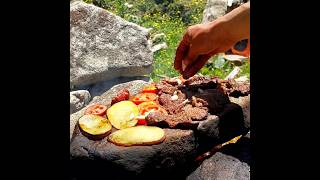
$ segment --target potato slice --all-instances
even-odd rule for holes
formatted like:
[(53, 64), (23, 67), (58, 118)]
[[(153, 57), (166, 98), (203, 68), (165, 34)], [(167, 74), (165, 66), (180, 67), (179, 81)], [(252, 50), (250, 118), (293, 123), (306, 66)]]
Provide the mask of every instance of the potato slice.
[(120, 130), (119, 130), (111, 134), (108, 138), (109, 141), (117, 145), (123, 146), (144, 145), (152, 145), (161, 143), (165, 138), (165, 134), (164, 130), (158, 127), (152, 126), (137, 126)]
[(98, 139), (102, 138), (106, 136), (111, 132), (112, 126), (108, 120), (108, 119), (102, 117), (97, 115), (90, 114), (82, 116), (79, 120), (79, 125), (84, 135), (89, 137)]
[(110, 107), (107, 111), (107, 116), (113, 126), (118, 129), (122, 129), (135, 126), (136, 125), (138, 120), (137, 121), (136, 116), (138, 116), (139, 112), (137, 105), (130, 101), (122, 101), (117, 103), (116, 103)]

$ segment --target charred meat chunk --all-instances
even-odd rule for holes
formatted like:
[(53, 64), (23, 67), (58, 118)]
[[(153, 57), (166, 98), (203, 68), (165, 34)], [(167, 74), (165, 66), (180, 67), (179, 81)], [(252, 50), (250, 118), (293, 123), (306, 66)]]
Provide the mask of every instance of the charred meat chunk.
[(200, 93), (201, 92), (194, 94), (194, 97), (197, 98), (198, 102), (203, 102), (204, 104), (208, 104), (209, 111), (211, 114), (215, 114), (222, 111), (225, 104), (230, 103), (230, 101), (227, 95), (221, 91), (217, 89), (207, 89)]
[(213, 89), (217, 87), (218, 82), (216, 78), (210, 78), (202, 76), (194, 76), (186, 80), (184, 84), (190, 89), (199, 89), (197, 88), (206, 89)]
[(194, 96), (192, 96), (192, 105), (195, 107), (208, 107), (209, 103), (208, 105), (208, 102), (200, 98), (198, 98)]
[(159, 112), (153, 112), (149, 114), (148, 114), (146, 118), (147, 125), (156, 126), (162, 127), (166, 127), (168, 126), (168, 122), (167, 124), (166, 120), (168, 117), (169, 116)]
[(178, 91), (178, 88), (164, 81), (161, 82), (156, 84), (156, 88), (162, 93), (166, 93), (172, 95), (173, 95), (173, 94), (177, 89)]
[(183, 108), (183, 110), (186, 114), (187, 116), (193, 120), (200, 121), (205, 119), (208, 115), (208, 108), (204, 107), (191, 107), (193, 106), (189, 104), (187, 105)]
[(234, 80), (229, 80), (221, 84), (221, 86), (226, 93), (230, 96), (234, 97), (247, 96), (249, 93), (250, 95), (250, 85), (249, 83), (241, 82), (237, 82)]
[(169, 115), (165, 121), (167, 122), (170, 128), (175, 128), (178, 124), (183, 123), (192, 123), (192, 121), (185, 112), (181, 112), (173, 115)]
[(159, 99), (159, 104), (163, 106), (168, 112), (170, 114), (174, 114), (180, 112), (181, 112), (182, 106), (183, 108), (186, 103), (186, 95), (182, 93), (182, 92), (178, 90), (176, 95), (172, 95), (166, 94), (164, 93), (160, 95), (158, 101)]

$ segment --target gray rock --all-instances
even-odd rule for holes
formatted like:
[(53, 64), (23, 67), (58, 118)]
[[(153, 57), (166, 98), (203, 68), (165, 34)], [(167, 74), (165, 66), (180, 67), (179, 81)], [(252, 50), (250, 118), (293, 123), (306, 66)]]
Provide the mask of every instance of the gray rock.
[(203, 15), (203, 18), (202, 23), (205, 23), (210, 22), (228, 13), (234, 9), (238, 7), (242, 4), (248, 1), (244, 0), (207, 0), (207, 1)]
[(77, 90), (79, 91), (74, 91), (70, 92), (70, 114), (77, 112), (79, 110), (85, 106), (90, 102), (91, 98), (91, 96), (89, 92), (85, 90)]
[(232, 156), (224, 154), (220, 152), (218, 152), (215, 154), (210, 158), (206, 160), (192, 173), (185, 179), (190, 180), (249, 180), (250, 178), (250, 167), (247, 163), (243, 162), (242, 162), (238, 159)]
[(202, 23), (207, 23), (212, 21), (226, 14), (227, 10), (228, 2), (228, 0), (207, 0), (207, 1), (204, 12), (203, 13), (203, 18)]
[(208, 142), (212, 141), (222, 143), (227, 141), (241, 134), (246, 134), (249, 130), (244, 121), (243, 113), (242, 108), (237, 104), (233, 103), (229, 103), (224, 106), (223, 111), (218, 113), (215, 115), (209, 115), (206, 120), (200, 122), (197, 128), (197, 130), (202, 137), (208, 138)]
[(242, 96), (242, 97), (240, 96), (239, 98), (229, 97), (230, 101), (237, 104), (241, 106), (243, 111), (244, 120), (246, 128), (250, 128), (250, 94), (247, 96)]
[[(244, 133), (243, 120), (242, 114), (242, 110), (240, 106), (235, 104), (229, 103), (222, 112), (216, 115), (219, 117), (217, 122), (205, 128), (212, 129), (217, 133), (207, 137), (200, 134), (195, 130), (169, 129), (165, 129), (166, 135), (166, 140), (158, 145), (146, 146), (120, 147), (108, 142), (106, 137), (100, 141), (93, 141), (82, 135), (77, 124), (78, 119), (83, 116), (85, 108), (70, 116), (70, 157), (72, 160), (72, 168), (75, 168), (75, 177), (80, 171), (82, 176), (89, 175), (84, 172), (90, 172), (94, 171), (98, 172), (108, 170), (108, 175), (106, 179), (110, 178), (111, 174), (115, 174), (117, 180), (126, 175), (131, 175), (149, 177), (153, 179), (167, 179), (161, 176), (169, 175), (172, 179), (171, 173), (177, 173), (174, 175), (186, 177), (190, 173), (189, 168), (194, 166), (194, 159), (199, 155), (211, 148), (219, 142), (225, 141)], [(101, 103), (106, 105), (110, 105), (112, 97), (116, 95), (120, 89), (127, 88), (132, 95), (137, 94), (148, 82), (137, 80), (114, 86), (100, 96), (96, 96), (89, 104)], [(92, 170), (87, 169), (92, 167)], [(98, 173), (93, 175), (100, 175)]]
[(160, 33), (155, 35), (154, 36), (151, 41), (152, 41), (152, 43), (160, 42), (164, 40), (165, 40), (166, 36), (164, 33)]
[(147, 29), (127, 21), (101, 8), (79, 1), (71, 3), (70, 12), (70, 83), (74, 86), (91, 84), (102, 81), (111, 79), (117, 77), (123, 77), (140, 76), (148, 74), (152, 71), (153, 54), (151, 50), (151, 46), (148, 40), (149, 36), (149, 32)]
[(152, 52), (154, 52), (158, 51), (162, 49), (166, 49), (168, 47), (166, 43), (164, 43), (166, 42), (162, 43), (152, 46), (152, 50), (151, 48)]
[(146, 76), (138, 76), (136, 77), (120, 77), (114, 78), (110, 80), (103, 81), (92, 85), (89, 85), (79, 86), (80, 89), (84, 89), (88, 90), (93, 98), (96, 96), (99, 96), (114, 86), (118, 84), (124, 83), (136, 80), (142, 80), (148, 82), (150, 81), (150, 78)]
[(207, 159), (202, 162), (198, 168), (194, 171), (188, 175), (187, 180), (245, 180), (250, 180), (250, 168), (252, 159), (251, 158), (251, 151), (250, 132), (243, 137), (235, 144), (227, 145), (221, 149), (221, 151), (216, 153)]
[(158, 171), (167, 172), (172, 171), (175, 167), (184, 165), (189, 160), (195, 157), (195, 152), (197, 144), (195, 141), (195, 137), (192, 130), (183, 130), (165, 129), (166, 139), (160, 144), (149, 146), (134, 146), (128, 147), (118, 146), (111, 143), (105, 138), (100, 141), (92, 141), (82, 135), (77, 126), (75, 133), (76, 134), (72, 140), (70, 145), (71, 153), (71, 159), (74, 160), (96, 159), (106, 161), (104, 162), (109, 162), (111, 167), (118, 167), (128, 173), (137, 174), (148, 171)]

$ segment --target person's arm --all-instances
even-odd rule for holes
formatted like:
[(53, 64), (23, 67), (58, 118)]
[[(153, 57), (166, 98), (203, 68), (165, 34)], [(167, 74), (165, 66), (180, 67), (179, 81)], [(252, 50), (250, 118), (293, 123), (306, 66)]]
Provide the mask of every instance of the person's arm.
[(239, 41), (244, 39), (248, 39), (250, 35), (250, 2), (244, 4), (225, 15), (209, 23), (203, 24), (199, 24), (189, 27), (184, 35), (182, 40), (179, 45), (177, 49), (176, 54), (174, 65), (175, 69), (179, 71), (183, 76), (185, 78), (189, 78), (195, 74), (203, 67), (210, 57), (218, 53), (224, 52), (228, 50), (233, 46)]
[(225, 21), (228, 29), (229, 29), (230, 36), (232, 36), (235, 40), (239, 41), (245, 39), (249, 39), (250, 35), (250, 3), (248, 2), (240, 6), (224, 16), (222, 16), (220, 20), (223, 21)]

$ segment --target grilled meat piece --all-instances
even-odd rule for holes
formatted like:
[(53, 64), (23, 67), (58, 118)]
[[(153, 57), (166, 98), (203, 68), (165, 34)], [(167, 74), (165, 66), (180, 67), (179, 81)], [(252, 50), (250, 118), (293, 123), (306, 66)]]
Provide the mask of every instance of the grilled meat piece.
[(159, 104), (163, 106), (167, 111), (170, 114), (174, 114), (180, 112), (181, 112), (182, 106), (183, 108), (186, 103), (185, 101), (186, 99), (186, 95), (184, 94), (179, 90), (175, 92), (177, 92), (177, 96), (178, 98), (176, 100), (172, 98), (173, 96), (164, 93), (159, 96), (158, 101), (159, 99)]
[(244, 96), (248, 96), (246, 95), (250, 94), (250, 85), (249, 83), (241, 82), (237, 82), (234, 80), (231, 79), (227, 81), (222, 83), (221, 84), (222, 89), (230, 96), (235, 97)]
[(167, 124), (166, 120), (168, 117), (169, 116), (159, 112), (153, 112), (149, 114), (148, 115), (146, 118), (147, 125), (162, 127), (168, 127), (168, 122)]
[(200, 98), (198, 98), (194, 96), (192, 96), (192, 105), (195, 107), (208, 107), (209, 103), (208, 105), (208, 102)]
[(178, 87), (176, 87), (164, 81), (160, 81), (162, 82), (156, 84), (156, 88), (162, 93), (166, 93), (172, 95), (173, 95), (173, 94), (177, 89), (178, 91)]
[[(227, 95), (221, 91), (217, 89), (207, 89), (200, 93), (201, 92), (197, 92), (194, 96), (196, 99), (197, 97), (197, 102), (204, 102), (202, 103), (208, 106), (210, 114), (215, 114), (222, 111), (225, 104), (231, 103)], [(195, 101), (194, 105), (196, 103)]]
[(194, 76), (186, 80), (184, 84), (190, 89), (199, 89), (197, 88), (206, 89), (212, 89), (216, 88), (218, 83), (218, 79), (216, 78), (209, 78), (202, 76)]
[(208, 115), (208, 108), (204, 107), (191, 107), (193, 106), (189, 104), (187, 105), (183, 108), (183, 112), (185, 112), (187, 116), (193, 120), (200, 121), (205, 119)]

